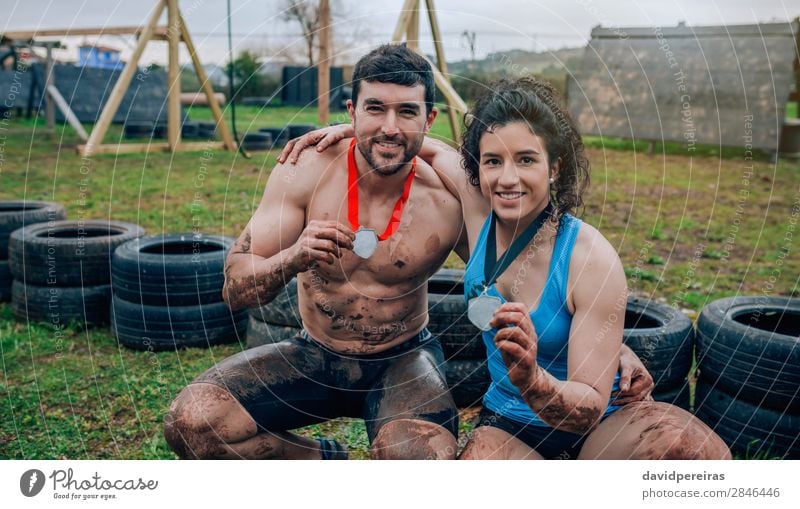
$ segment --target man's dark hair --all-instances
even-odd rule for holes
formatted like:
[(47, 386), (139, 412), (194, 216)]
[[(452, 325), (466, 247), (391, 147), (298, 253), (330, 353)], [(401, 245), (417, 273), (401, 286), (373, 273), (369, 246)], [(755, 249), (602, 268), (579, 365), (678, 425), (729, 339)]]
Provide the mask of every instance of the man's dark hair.
[(431, 67), (427, 60), (412, 50), (408, 49), (404, 44), (385, 44), (373, 50), (359, 60), (355, 65), (352, 81), (352, 101), (356, 106), (358, 97), (361, 81), (397, 84), (410, 87), (421, 83), (425, 88), (426, 115), (431, 112), (435, 101), (435, 91), (434, 80)]

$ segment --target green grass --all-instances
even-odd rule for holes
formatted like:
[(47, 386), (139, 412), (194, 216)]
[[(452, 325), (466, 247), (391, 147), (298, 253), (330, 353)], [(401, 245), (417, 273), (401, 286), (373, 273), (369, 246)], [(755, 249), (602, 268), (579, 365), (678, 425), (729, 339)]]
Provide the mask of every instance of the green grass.
[[(647, 155), (640, 144), (596, 139), (588, 141), (593, 184), (585, 199), (584, 219), (602, 232), (621, 255), (631, 291), (697, 312), (709, 301), (738, 293), (757, 294), (765, 290), (776, 268), (781, 274), (769, 288), (775, 294), (799, 296), (800, 257), (789, 255), (777, 265), (789, 231), (792, 212), (800, 205), (800, 166), (784, 160), (773, 166), (764, 156), (753, 162), (752, 175), (743, 183), (748, 164), (733, 150), (687, 157), (676, 146)], [(161, 434), (161, 423), (171, 400), (187, 382), (219, 360), (242, 349), (239, 344), (161, 353), (133, 352), (117, 346), (107, 327), (86, 331), (71, 326), (58, 334), (46, 325), (16, 321), (7, 303), (0, 306), (0, 458), (173, 458)], [(139, 223), (150, 233), (190, 231), (196, 224), (203, 232), (237, 236), (257, 205), (277, 153), (256, 152), (250, 160), (229, 152), (98, 156), (84, 165), (73, 149), (78, 140), (68, 127), (58, 126), (55, 134), (45, 134), (42, 122), (14, 119), (0, 134), (0, 199), (46, 199), (64, 203), (69, 218), (111, 218)], [(316, 122), (316, 111), (296, 108), (238, 108), (239, 133), (259, 127)], [(367, 444), (362, 421), (350, 419), (304, 428), (305, 436), (333, 436), (348, 444), (356, 458), (367, 457)], [(447, 139), (449, 131), (445, 115), (434, 123), (434, 134)], [(207, 109), (193, 107), (189, 116), (194, 120), (211, 119)], [(113, 125), (106, 142), (120, 140), (120, 128)], [(464, 266), (453, 254), (446, 266)], [(471, 424), (462, 422), (462, 441)], [(793, 254), (798, 243), (787, 244)]]
[(798, 103), (796, 102), (787, 102), (787, 104), (785, 112), (785, 117), (788, 118), (798, 118)]

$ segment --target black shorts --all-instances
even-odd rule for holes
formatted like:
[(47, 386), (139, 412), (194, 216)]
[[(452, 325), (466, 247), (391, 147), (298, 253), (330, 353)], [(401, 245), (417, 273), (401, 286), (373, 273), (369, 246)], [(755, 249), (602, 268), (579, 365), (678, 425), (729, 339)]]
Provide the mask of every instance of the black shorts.
[(303, 330), (300, 334), (278, 343), (264, 345), (241, 352), (221, 361), (197, 378), (193, 383), (212, 383), (229, 391), (242, 405), (262, 429), (273, 431), (285, 431), (341, 417), (359, 417), (364, 419), (370, 443), (384, 424), (396, 419), (418, 419), (441, 425), (457, 438), (458, 426), (458, 412), (444, 377), (444, 357), (441, 346), (428, 330), (424, 331), (402, 344), (378, 354), (354, 356), (334, 352), (313, 339)]
[(528, 425), (502, 416), (484, 407), (480, 412), (476, 429), (480, 426), (491, 426), (502, 430), (522, 441), (546, 459), (576, 459), (588, 435), (580, 435), (547, 427)]

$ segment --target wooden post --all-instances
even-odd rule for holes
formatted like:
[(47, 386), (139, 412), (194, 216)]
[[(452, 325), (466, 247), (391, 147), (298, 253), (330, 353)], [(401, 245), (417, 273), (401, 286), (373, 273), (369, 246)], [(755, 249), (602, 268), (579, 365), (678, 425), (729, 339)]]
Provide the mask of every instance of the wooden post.
[(413, 50), (419, 52), (419, 0), (415, 0), (407, 26), (406, 37), (408, 47)]
[(48, 96), (47, 92), (54, 84), (54, 66), (52, 53), (53, 45), (52, 43), (46, 43), (45, 80), (42, 97), (46, 100), (45, 112), (46, 114), (46, 124), (47, 130), (51, 133), (55, 133), (55, 105), (53, 99)]
[(51, 85), (45, 89), (48, 96), (48, 101), (54, 101), (64, 116), (66, 121), (70, 124), (77, 133), (81, 140), (85, 142), (88, 140), (88, 135), (67, 102), (63, 97), (55, 86)]
[(180, 82), (179, 55), (179, 44), (181, 36), (180, 23), (177, 0), (166, 0), (168, 15), (168, 107), (167, 111), (168, 121), (168, 142), (172, 151), (176, 151), (180, 142), (181, 129)]
[(319, 8), (320, 10), (320, 45), (318, 59), (318, 122), (320, 126), (326, 126), (329, 122), (329, 117), (330, 107), (329, 103), (330, 95), (330, 50), (331, 28), (330, 30), (331, 18), (330, 5), (328, 0), (320, 0)]
[(418, 7), (418, 0), (405, 0), (398, 22), (393, 33), (392, 40), (393, 43), (397, 43), (401, 42), (403, 35), (407, 34), (409, 22), (416, 4)]
[[(427, 7), (436, 54), (437, 60), (437, 67), (449, 85), (449, 74), (447, 68), (442, 40), (433, 0), (426, 0)], [(448, 116), (454, 141), (457, 141), (460, 136), (460, 130), (459, 113), (456, 109), (457, 104), (447, 93), (446, 95), (448, 110)]]
[(184, 19), (181, 15), (180, 19), (181, 35), (184, 42), (191, 57), (196, 74), (206, 96), (219, 132), (225, 146), (229, 150), (234, 151), (238, 150), (236, 144), (228, 130), (221, 110), (214, 95), (213, 88), (203, 68), (200, 60), (195, 48)]
[(443, 75), (442, 72), (431, 63), (436, 84), (440, 89), (445, 97), (448, 105), (452, 104), (453, 108), (448, 108), (457, 111), (466, 112), (468, 108), (453, 87), (448, 78)]
[[(795, 93), (800, 94), (800, 53), (796, 49), (794, 64), (795, 76), (796, 80), (795, 87)], [(800, 49), (800, 31), (798, 31), (796, 35), (795, 42), (795, 48)], [(796, 117), (800, 119), (800, 100), (796, 100)], [(795, 24), (800, 24), (800, 16), (794, 19), (793, 22)]]
[(147, 25), (142, 32), (134, 51), (115, 84), (97, 122), (92, 131), (86, 144), (78, 147), (79, 153), (84, 156), (90, 156), (94, 148), (100, 145), (116, 113), (133, 76), (137, 69), (138, 62), (144, 50), (154, 31), (158, 21), (164, 9), (165, 5), (163, 0), (159, 0)]

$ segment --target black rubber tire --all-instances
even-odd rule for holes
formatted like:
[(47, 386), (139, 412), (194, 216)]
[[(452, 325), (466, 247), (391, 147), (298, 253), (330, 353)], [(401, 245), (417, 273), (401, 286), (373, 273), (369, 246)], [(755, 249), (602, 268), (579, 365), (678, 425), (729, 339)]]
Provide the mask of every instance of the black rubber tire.
[(188, 139), (194, 139), (198, 138), (199, 128), (198, 123), (194, 122), (184, 122), (181, 126), (181, 137)]
[(157, 123), (153, 130), (152, 137), (158, 139), (163, 139), (167, 137), (168, 127), (166, 123)]
[(8, 247), (9, 237), (13, 231), (25, 226), (50, 221), (57, 221), (66, 219), (66, 213), (63, 205), (53, 202), (24, 200), (26, 201), (0, 201), (0, 260), (5, 260), (9, 258)]
[(150, 236), (134, 239), (123, 244), (116, 249), (112, 258), (112, 286), (115, 295), (126, 301), (151, 305), (167, 305), (174, 306), (197, 305), (222, 301), (222, 290), (224, 283), (224, 265), (228, 252), (235, 242), (233, 238), (216, 235), (186, 233)]
[(244, 135), (242, 141), (244, 144), (253, 143), (264, 143), (271, 142), (271, 135), (268, 133), (264, 133), (258, 132), (256, 133), (248, 133)]
[(800, 459), (800, 415), (762, 408), (734, 398), (719, 387), (714, 387), (708, 381), (700, 378), (696, 387), (695, 414), (721, 437), (735, 454), (742, 455), (746, 460), (755, 457), (763, 458)]
[(308, 124), (290, 124), (287, 126), (289, 139), (293, 139), (297, 138), (317, 129), (316, 125)]
[(248, 140), (247, 143), (252, 144), (265, 144), (270, 147), (274, 146), (273, 145), (273, 139), (272, 135), (268, 132), (263, 132), (259, 131), (258, 133), (253, 133), (252, 135), (248, 134), (247, 136), (251, 136), (253, 139)]
[(268, 133), (256, 132), (258, 133), (248, 133), (243, 136), (242, 143), (243, 148), (248, 151), (264, 151), (272, 149), (272, 136)]
[(490, 383), (490, 377), (488, 367), (486, 361), (472, 360), (452, 360), (445, 363), (445, 373), (448, 385), (455, 402), (458, 407), (468, 407), (482, 404), (482, 399), (489, 387)]
[(297, 280), (293, 277), (274, 299), (260, 308), (251, 308), (250, 315), (260, 321), (273, 325), (298, 328), (302, 327), (298, 304), (297, 287)]
[(249, 315), (246, 335), (247, 343), (247, 347), (250, 348), (282, 341), (288, 339), (297, 335), (302, 330), (299, 328), (274, 325), (263, 322), (251, 315)]
[(245, 150), (254, 152), (257, 151), (267, 151), (271, 149), (271, 144), (263, 142), (246, 142), (241, 145)]
[(269, 133), (271, 137), (271, 143), (273, 148), (281, 147), (287, 144), (289, 140), (289, 132), (288, 128), (262, 128), (258, 130), (261, 133)]
[(245, 336), (247, 325), (247, 310), (231, 312), (227, 305), (221, 302), (196, 306), (151, 306), (128, 302), (114, 296), (112, 300), (111, 320), (112, 331), (119, 343), (129, 348), (140, 350), (162, 351), (185, 347), (203, 347), (226, 343), (234, 343)]
[(144, 229), (137, 225), (118, 221), (96, 220), (86, 221), (59, 221), (36, 224), (14, 231), (9, 239), (10, 268), (15, 279), (31, 284), (53, 286), (88, 286), (108, 284), (111, 278), (110, 263), (113, 252), (119, 245), (145, 234)]
[(680, 386), (691, 369), (695, 336), (691, 320), (678, 309), (647, 299), (636, 297), (628, 297), (623, 335), (623, 342), (637, 354), (647, 368), (655, 382), (654, 392), (665, 392)]
[(126, 122), (123, 128), (123, 134), (126, 139), (139, 138), (148, 138), (152, 136), (155, 127), (152, 122)]
[(704, 378), (739, 399), (747, 401), (758, 406), (800, 413), (800, 299), (783, 297), (735, 297), (717, 300), (707, 305), (702, 311), (698, 320), (698, 365)]
[(216, 131), (210, 130), (200, 129), (198, 132), (198, 138), (202, 140), (215, 140), (216, 138)]
[(110, 285), (75, 287), (40, 286), (27, 284), (14, 280), (12, 287), (12, 312), (19, 319), (28, 322), (45, 322), (59, 327), (71, 322), (76, 322), (81, 325), (87, 326), (108, 324), (111, 295), (111, 289)]
[(428, 328), (441, 343), (447, 360), (486, 360), (486, 351), (482, 338), (481, 331), (470, 322), (467, 316), (467, 308), (464, 296), (463, 277), (465, 271), (454, 269), (441, 269), (428, 280), (428, 301), (429, 321)]
[(9, 269), (8, 262), (7, 260), (0, 260), (0, 302), (9, 302), (11, 299), (13, 278)]
[(670, 403), (687, 411), (691, 412), (690, 397), (690, 388), (688, 380), (684, 380), (680, 385), (672, 389), (664, 391), (653, 392), (652, 396), (655, 401)]

